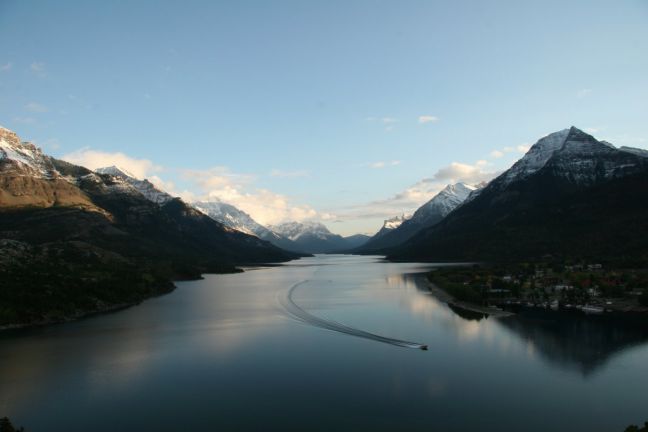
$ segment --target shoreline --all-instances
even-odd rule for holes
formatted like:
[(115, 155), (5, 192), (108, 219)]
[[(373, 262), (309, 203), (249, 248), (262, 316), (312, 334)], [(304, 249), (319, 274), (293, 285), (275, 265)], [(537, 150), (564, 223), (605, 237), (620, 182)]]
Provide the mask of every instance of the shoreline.
[[(165, 282), (165, 286), (160, 288), (156, 293), (133, 301), (106, 305), (95, 309), (76, 312), (66, 317), (60, 318), (45, 319), (33, 322), (18, 323), (0, 324), (0, 335), (13, 331), (24, 330), (78, 321), (94, 316), (112, 313), (132, 307), (136, 306), (147, 300), (169, 294), (177, 289), (177, 282), (195, 281), (204, 279), (204, 275), (213, 274), (236, 274), (246, 272), (240, 267), (245, 267), (241, 263), (226, 271), (213, 270), (189, 276), (178, 276)], [(248, 264), (256, 266), (278, 266), (286, 262), (302, 258), (300, 257), (280, 262)]]
[[(78, 321), (95, 316), (113, 313), (138, 305), (147, 300), (169, 294), (177, 289), (175, 282), (188, 280), (186, 279), (171, 281), (172, 286), (168, 289), (151, 296), (141, 299), (137, 301), (122, 303), (107, 305), (106, 307), (88, 311), (83, 311), (61, 319), (47, 319), (35, 322), (27, 323), (17, 323), (0, 325), (0, 335), (5, 332), (9, 332), (13, 330), (24, 330), (48, 326), (73, 322)], [(188, 279), (191, 280), (200, 280), (198, 279)]]
[(439, 300), (451, 306), (457, 307), (469, 311), (479, 313), (498, 318), (511, 316), (515, 315), (515, 313), (503, 310), (499, 310), (470, 303), (458, 300), (444, 290), (433, 283), (424, 275), (420, 276), (420, 277), (426, 284), (431, 294)]

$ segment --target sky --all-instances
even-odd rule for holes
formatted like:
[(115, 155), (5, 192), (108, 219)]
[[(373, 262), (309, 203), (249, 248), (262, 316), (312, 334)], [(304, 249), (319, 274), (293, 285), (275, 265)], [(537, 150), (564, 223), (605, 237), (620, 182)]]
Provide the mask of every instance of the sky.
[(386, 218), (412, 212), (449, 183), (486, 181), (509, 167), (541, 136), (574, 125), (612, 144), (648, 148), (648, 0), (500, 1), (384, 1), (380, 0), (274, 1), (40, 1), (0, 0), (0, 123), (52, 155), (93, 168), (115, 164), (187, 200), (223, 200), (247, 212), (264, 225), (291, 220), (318, 220), (342, 235), (377, 232)]

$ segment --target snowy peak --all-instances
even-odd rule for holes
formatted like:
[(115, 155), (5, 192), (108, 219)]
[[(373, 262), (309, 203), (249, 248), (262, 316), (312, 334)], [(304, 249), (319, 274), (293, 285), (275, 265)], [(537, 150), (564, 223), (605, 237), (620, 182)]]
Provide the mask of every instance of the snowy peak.
[(429, 201), (418, 209), (411, 218), (412, 222), (419, 223), (423, 223), (432, 216), (437, 216), (444, 217), (464, 202), (468, 197), (477, 187), (461, 183), (457, 183), (448, 185)]
[(0, 172), (16, 175), (27, 175), (42, 178), (53, 178), (59, 175), (48, 157), (43, 154), (40, 148), (29, 142), (22, 142), (16, 133), (0, 126)]
[(251, 235), (266, 239), (274, 234), (258, 223), (248, 214), (232, 205), (217, 201), (198, 201), (191, 203), (192, 206), (210, 217), (226, 226)]
[(383, 225), (379, 231), (372, 238), (379, 238), (397, 229), (405, 222), (411, 218), (411, 215), (407, 216), (403, 215), (393, 217), (384, 221)]
[(527, 177), (544, 167), (555, 152), (562, 148), (568, 136), (569, 136), (573, 128), (566, 129), (556, 132), (550, 134), (537, 141), (521, 159), (516, 162), (510, 169), (503, 174), (502, 178), (503, 184), (508, 184), (515, 180)]
[(565, 139), (563, 145), (556, 151), (552, 155), (557, 153), (578, 155), (582, 157), (605, 153), (612, 153), (618, 150), (611, 144), (607, 142), (602, 142), (597, 140), (592, 136), (575, 127), (571, 127), (568, 134)]
[(123, 178), (129, 178), (133, 179), (138, 180), (135, 176), (126, 170), (113, 165), (113, 166), (99, 168), (95, 170), (97, 173), (110, 175)]
[(22, 143), (21, 142), (17, 134), (14, 132), (10, 130), (0, 126), (0, 141), (4, 141), (7, 145), (18, 146)]
[(411, 216), (407, 216), (407, 218), (404, 214), (400, 216), (396, 216), (392, 218), (385, 220), (382, 228), (386, 230), (393, 230), (399, 227), (404, 221), (408, 220)]
[(162, 205), (172, 200), (174, 198), (167, 193), (155, 187), (152, 183), (145, 179), (143, 180), (139, 180), (125, 169), (114, 166), (110, 166), (96, 169), (95, 172), (102, 175), (108, 175), (112, 177), (115, 184), (112, 186), (118, 189), (125, 190), (132, 188), (149, 200), (157, 204)]
[(273, 231), (293, 241), (295, 241), (302, 237), (307, 235), (315, 237), (322, 240), (325, 240), (336, 235), (330, 232), (326, 226), (318, 222), (307, 221), (305, 222), (288, 222), (268, 227)]
[(639, 166), (636, 156), (648, 155), (648, 150), (644, 153), (641, 149), (616, 148), (608, 142), (599, 140), (575, 127), (571, 127), (548, 135), (542, 138), (519, 160), (507, 171), (492, 183), (501, 190), (513, 182), (525, 179), (546, 167), (550, 166), (555, 175), (565, 178), (575, 184), (592, 184), (597, 181), (627, 174)]

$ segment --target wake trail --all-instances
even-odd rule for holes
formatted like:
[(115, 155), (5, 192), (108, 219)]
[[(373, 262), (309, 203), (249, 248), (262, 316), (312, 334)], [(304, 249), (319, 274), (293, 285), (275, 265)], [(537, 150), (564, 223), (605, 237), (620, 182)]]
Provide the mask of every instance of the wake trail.
[(407, 341), (383, 336), (347, 326), (338, 322), (318, 317), (309, 313), (294, 302), (292, 296), (295, 290), (300, 286), (310, 281), (303, 280), (290, 287), (281, 298), (280, 301), (286, 312), (293, 318), (304, 323), (328, 330), (350, 335), (405, 348), (409, 348), (427, 350), (427, 345), (415, 342)]

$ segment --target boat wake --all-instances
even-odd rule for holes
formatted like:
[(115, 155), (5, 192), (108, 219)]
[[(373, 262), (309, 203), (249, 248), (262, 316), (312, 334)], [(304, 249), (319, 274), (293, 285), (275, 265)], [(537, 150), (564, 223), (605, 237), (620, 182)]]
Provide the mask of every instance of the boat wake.
[(300, 286), (308, 282), (308, 280), (303, 280), (293, 285), (285, 294), (280, 301), (286, 312), (293, 318), (301, 322), (317, 327), (349, 335), (359, 337), (400, 347), (427, 350), (427, 345), (415, 342), (408, 341), (386, 337), (347, 326), (338, 322), (321, 318), (313, 315), (303, 309), (293, 301), (292, 296), (295, 290)]

